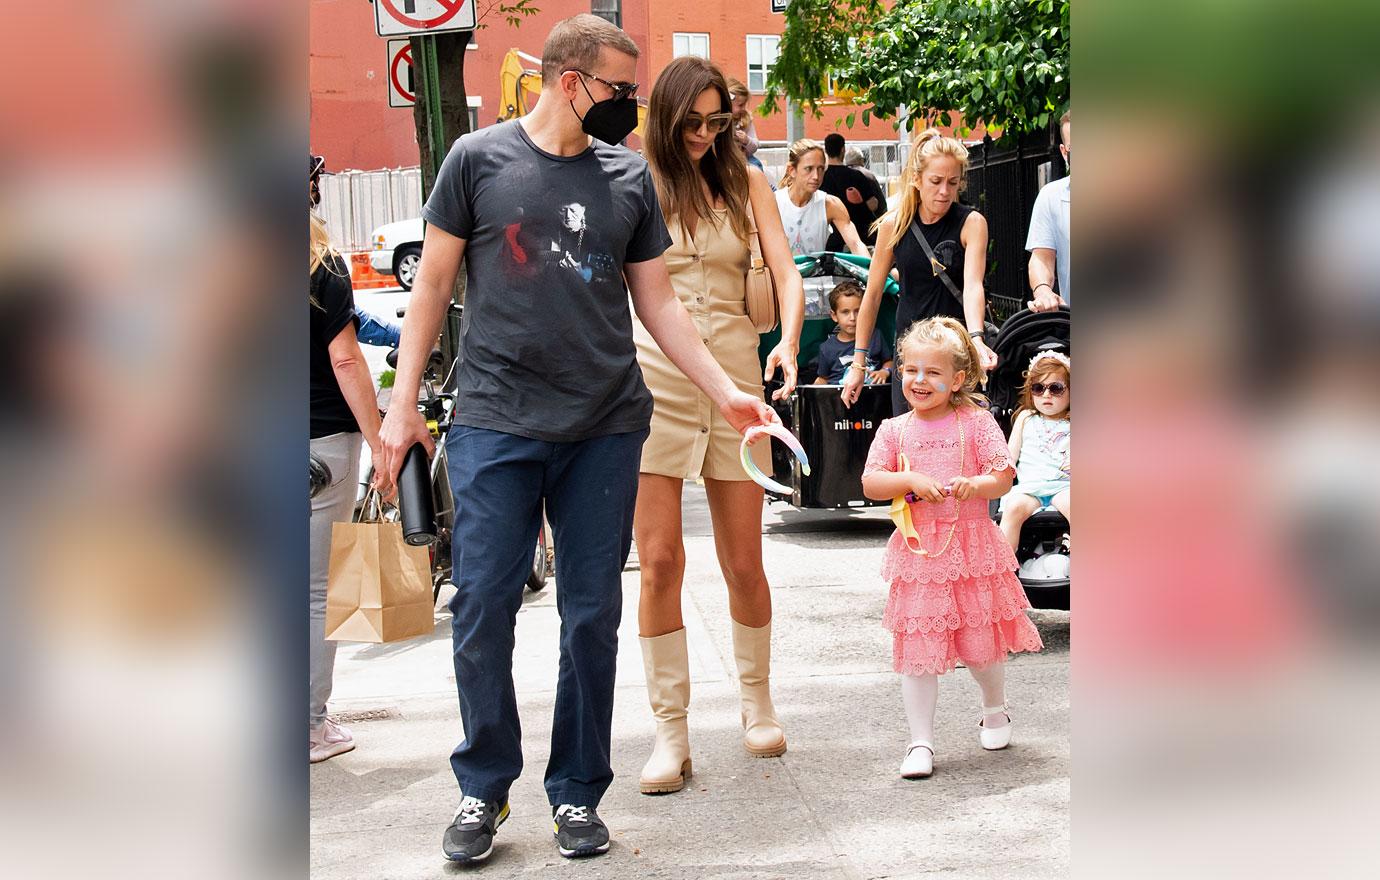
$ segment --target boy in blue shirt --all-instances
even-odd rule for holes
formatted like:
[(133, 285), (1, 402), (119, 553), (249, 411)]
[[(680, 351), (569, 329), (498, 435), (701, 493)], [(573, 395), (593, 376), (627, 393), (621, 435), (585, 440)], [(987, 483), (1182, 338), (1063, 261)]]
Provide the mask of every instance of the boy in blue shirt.
[[(852, 364), (857, 341), (855, 335), (857, 320), (865, 289), (857, 282), (850, 280), (836, 285), (828, 295), (831, 319), (838, 325), (836, 331), (820, 344), (817, 374), (814, 384), (841, 384), (848, 368)], [(867, 348), (865, 380), (867, 384), (887, 383), (890, 379), (893, 363), (891, 351), (878, 329), (874, 329)]]

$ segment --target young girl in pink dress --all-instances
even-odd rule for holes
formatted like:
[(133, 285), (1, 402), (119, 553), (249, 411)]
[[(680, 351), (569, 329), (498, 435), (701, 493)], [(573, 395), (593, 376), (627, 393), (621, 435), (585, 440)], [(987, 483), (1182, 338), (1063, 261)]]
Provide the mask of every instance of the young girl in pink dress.
[(893, 632), (893, 666), (901, 676), (902, 696), (912, 736), (900, 769), (902, 778), (923, 778), (933, 773), (933, 730), (939, 677), (962, 661), (980, 686), (983, 700), (979, 737), (983, 749), (1002, 749), (1010, 743), (1011, 721), (1005, 707), (1004, 660), (1009, 652), (1041, 650), (1040, 636), (1024, 612), (1030, 606), (1015, 572), (1018, 565), (1011, 548), (988, 513), (988, 502), (1009, 492), (1014, 478), (1007, 442), (992, 416), (979, 406), (975, 390), (982, 378), (978, 352), (962, 324), (943, 316), (914, 324), (900, 341), (902, 391), (911, 411), (882, 423), (870, 450), (863, 477), (864, 494), (876, 500), (895, 499), (892, 516), (899, 526), (889, 541), (882, 574), (891, 583), (883, 624)]

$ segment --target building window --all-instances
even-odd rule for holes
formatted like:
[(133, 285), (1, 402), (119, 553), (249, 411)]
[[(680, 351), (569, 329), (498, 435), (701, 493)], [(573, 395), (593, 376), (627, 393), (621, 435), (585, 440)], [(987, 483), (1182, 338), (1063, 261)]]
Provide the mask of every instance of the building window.
[(621, 27), (621, 0), (591, 0), (591, 13), (603, 18), (616, 26)]
[(709, 59), (709, 33), (673, 33), (673, 57), (689, 55)]
[(479, 114), (482, 107), (482, 97), (478, 96), (467, 96), (468, 111), (470, 131), (477, 131), (480, 127), (480, 118)]
[(750, 92), (761, 93), (766, 91), (766, 83), (769, 72), (776, 63), (780, 37), (775, 35), (746, 35), (747, 55), (748, 87)]

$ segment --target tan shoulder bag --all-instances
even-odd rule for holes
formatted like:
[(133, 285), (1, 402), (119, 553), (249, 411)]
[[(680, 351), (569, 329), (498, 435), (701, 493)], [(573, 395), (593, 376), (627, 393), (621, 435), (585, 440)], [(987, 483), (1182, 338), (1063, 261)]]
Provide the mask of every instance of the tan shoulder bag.
[(746, 207), (750, 227), (748, 241), (750, 252), (750, 262), (745, 278), (745, 299), (747, 315), (759, 335), (775, 330), (779, 323), (779, 307), (773, 277), (763, 258), (759, 235), (749, 200)]

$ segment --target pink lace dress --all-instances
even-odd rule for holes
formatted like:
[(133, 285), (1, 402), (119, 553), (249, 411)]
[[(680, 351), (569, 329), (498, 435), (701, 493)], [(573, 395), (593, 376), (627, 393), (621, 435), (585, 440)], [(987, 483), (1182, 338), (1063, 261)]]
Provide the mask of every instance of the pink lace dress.
[[(962, 502), (947, 497), (942, 503), (919, 502), (909, 505), (922, 547), (934, 555), (927, 557), (909, 551), (898, 531), (891, 536), (882, 568), (883, 577), (891, 583), (883, 623), (893, 634), (894, 670), (908, 675), (940, 674), (953, 670), (958, 661), (975, 668), (1002, 661), (1010, 652), (1042, 650), (1041, 638), (1025, 611), (1030, 605), (1016, 574), (1017, 560), (997, 525), (988, 516), (988, 500), (976, 496)], [(944, 483), (959, 475), (978, 476), (1011, 468), (1007, 443), (991, 414), (978, 408), (963, 408), (956, 415), (963, 422), (964, 448), (960, 451), (957, 421), (951, 416), (928, 422), (909, 413), (883, 421), (870, 449), (864, 473), (897, 470), (902, 439), (911, 470), (925, 473)], [(944, 548), (952, 526), (953, 537)]]

